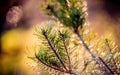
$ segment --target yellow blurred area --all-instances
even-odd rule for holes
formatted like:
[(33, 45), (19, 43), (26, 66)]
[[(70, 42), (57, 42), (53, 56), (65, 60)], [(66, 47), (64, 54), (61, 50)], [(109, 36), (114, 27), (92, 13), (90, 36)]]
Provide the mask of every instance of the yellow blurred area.
[(34, 28), (29, 29), (25, 29), (17, 28), (18, 29), (14, 29), (6, 32), (2, 34), (1, 39), (1, 46), (2, 44), (1, 49), (2, 50), (1, 57), (1, 62), (0, 75), (35, 75), (35, 72), (32, 67), (31, 68), (29, 64), (28, 64), (30, 61), (31, 60), (27, 58), (27, 50), (30, 49), (28, 50), (32, 49), (31, 50), (33, 49), (33, 45), (35, 45), (36, 39), (34, 35), (33, 36), (34, 30)]
[[(98, 11), (94, 11), (94, 15), (92, 15), (92, 18), (88, 19), (89, 22), (91, 27), (94, 28), (95, 32), (96, 32), (101, 36), (104, 34), (112, 34), (114, 39), (115, 39), (116, 45), (118, 45), (119, 50), (120, 52), (120, 40), (119, 42), (120, 34), (120, 22), (116, 22), (104, 11), (100, 10)], [(89, 16), (91, 16), (90, 14)]]

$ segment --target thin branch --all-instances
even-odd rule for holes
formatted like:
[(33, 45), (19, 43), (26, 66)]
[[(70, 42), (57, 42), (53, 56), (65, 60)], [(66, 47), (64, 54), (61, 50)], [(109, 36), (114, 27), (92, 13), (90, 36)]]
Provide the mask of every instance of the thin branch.
[(98, 58), (105, 67), (111, 74), (112, 75), (114, 75), (114, 73), (104, 61), (101, 57), (98, 57)]
[(70, 58), (67, 47), (66, 46), (64, 37), (62, 35), (62, 39), (64, 46), (65, 50), (67, 54), (68, 60), (69, 70), (71, 70), (71, 62)]
[[(112, 50), (107, 39), (106, 38), (105, 42), (107, 46), (109, 49), (110, 53), (113, 54), (112, 52)], [(117, 66), (117, 64), (113, 56), (113, 55), (112, 56), (113, 62), (116, 68), (116, 71), (118, 69)], [(118, 74), (119, 74), (117, 71), (115, 72)]]
[(49, 45), (51, 49), (54, 53), (62, 65), (65, 69), (67, 72), (67, 69), (63, 61), (57, 53), (53, 46), (52, 45), (49, 39), (48, 38), (48, 37), (45, 32), (43, 34)]
[(69, 70), (70, 71), (63, 70), (65, 69), (55, 67), (50, 65), (46, 63), (40, 59), (39, 58), (35, 52), (35, 56), (40, 62), (48, 67), (50, 67), (50, 68), (61, 72), (66, 73), (72, 75), (70, 74), (74, 75), (78, 75), (77, 74)]
[(83, 45), (90, 55), (94, 58), (96, 58), (96, 56), (90, 49), (81, 36), (78, 31), (75, 31), (75, 33), (78, 37), (80, 41), (81, 41)]
[(78, 31), (79, 30), (74, 29), (74, 33), (78, 36), (79, 39), (82, 43), (85, 48), (88, 52), (96, 61), (97, 63), (98, 61), (98, 60), (102, 63), (111, 74), (112, 75), (114, 75), (114, 73), (104, 61), (101, 57), (96, 56), (90, 49), (87, 44), (86, 44), (81, 36)]
[[(110, 53), (113, 54), (112, 51), (112, 50), (109, 44), (107, 39), (105, 40), (106, 42), (106, 44), (109, 49)], [(112, 54), (112, 56), (113, 60), (116, 65), (116, 62), (113, 56)]]
[(52, 66), (46, 63), (40, 59), (39, 58), (35, 52), (35, 57), (43, 64), (55, 70), (57, 70), (61, 72), (67, 72), (63, 70), (63, 69)]

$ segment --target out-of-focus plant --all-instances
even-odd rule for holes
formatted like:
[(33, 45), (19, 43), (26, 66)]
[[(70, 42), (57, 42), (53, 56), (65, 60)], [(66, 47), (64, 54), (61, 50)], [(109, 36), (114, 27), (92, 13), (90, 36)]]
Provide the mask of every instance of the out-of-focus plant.
[(37, 26), (35, 35), (38, 37), (39, 41), (39, 48), (35, 53), (35, 55), (33, 59), (43, 67), (45, 67), (43, 69), (47, 70), (49, 73), (54, 74), (61, 74), (80, 75), (119, 75), (120, 73), (120, 52), (117, 51), (117, 47), (115, 44), (107, 34), (106, 36), (99, 38), (101, 37), (98, 38), (96, 34), (90, 29), (88, 25), (86, 25), (86, 1), (84, 0), (48, 0), (50, 1), (45, 1), (44, 6), (46, 9), (46, 13), (51, 16), (51, 20), (55, 20), (54, 21), (50, 21), (44, 26), (38, 27)]

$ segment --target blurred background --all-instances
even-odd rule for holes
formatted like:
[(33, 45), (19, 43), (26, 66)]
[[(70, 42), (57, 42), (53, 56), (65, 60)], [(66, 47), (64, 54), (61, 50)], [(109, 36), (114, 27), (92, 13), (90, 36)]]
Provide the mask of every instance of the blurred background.
[[(36, 73), (33, 67), (35, 65), (31, 65), (30, 61), (31, 60), (27, 58), (27, 50), (33, 49), (33, 45), (34, 46), (36, 41), (37, 41), (34, 35), (33, 36), (35, 24), (36, 25), (39, 24), (45, 21), (50, 18), (47, 15), (43, 14), (41, 10), (40, 9), (40, 3), (44, 0), (0, 0), (0, 27), (1, 33), (0, 48), (1, 46), (0, 53), (0, 75), (36, 75)], [(93, 27), (97, 33), (101, 36), (101, 35), (107, 33), (105, 32), (113, 33), (117, 44), (118, 44), (119, 49), (120, 51), (120, 39), (119, 41), (120, 35), (120, 0), (86, 0), (88, 3), (88, 15), (87, 19), (91, 27)]]

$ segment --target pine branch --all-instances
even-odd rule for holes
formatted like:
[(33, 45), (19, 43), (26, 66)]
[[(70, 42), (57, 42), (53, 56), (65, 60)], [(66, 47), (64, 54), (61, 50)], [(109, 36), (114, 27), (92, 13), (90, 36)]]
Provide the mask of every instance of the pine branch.
[(64, 46), (65, 50), (67, 54), (68, 60), (69, 70), (73, 70), (71, 68), (71, 62), (70, 58), (67, 47), (66, 46), (64, 36), (63, 34), (62, 39)]
[(45, 31), (43, 29), (43, 34), (49, 45), (51, 49), (54, 53), (62, 65), (67, 72), (67, 69), (64, 63), (60, 57), (57, 53), (56, 51), (52, 45), (49, 39), (48, 40), (48, 36), (47, 36)]
[[(107, 39), (105, 41), (107, 47), (109, 48), (110, 54), (112, 54), (112, 59), (115, 66), (116, 70), (118, 69), (117, 64), (113, 56), (112, 50)], [(116, 71), (116, 72), (118, 75), (120, 74)]]
[(46, 63), (40, 59), (39, 58), (35, 52), (35, 56), (40, 62), (48, 67), (53, 68), (51, 69), (57, 70), (61, 72), (65, 72), (65, 73), (67, 72), (63, 70), (63, 69), (52, 66)]
[[(103, 59), (93, 52), (91, 50), (89, 47), (89, 46), (85, 41), (84, 39), (79, 32), (78, 29), (84, 27), (85, 19), (86, 13), (85, 15), (86, 10), (82, 10), (85, 8), (83, 7), (87, 7), (82, 3), (84, 3), (83, 0), (80, 0), (80, 2), (77, 2), (77, 0), (56, 0), (58, 1), (54, 1), (59, 3), (58, 7), (55, 6), (57, 5), (51, 4), (46, 4), (48, 5), (46, 9), (48, 10), (48, 14), (51, 15), (53, 15), (57, 20), (58, 21), (62, 23), (63, 25), (74, 29), (74, 32), (82, 43), (82, 44), (85, 49), (91, 56), (95, 61), (97, 63), (101, 66), (98, 67), (102, 66), (102, 68), (106, 71), (108, 71), (106, 72), (111, 74), (109, 75), (114, 75), (115, 71), (114, 73), (108, 64), (103, 60)], [(52, 36), (50, 37), (49, 33), (53, 34), (50, 32), (52, 31), (47, 31), (47, 28), (45, 31), (43, 28), (42, 33), (42, 34), (46, 43), (44, 44), (47, 44), (47, 50), (49, 45), (49, 49), (53, 52), (55, 57), (56, 57), (58, 61), (56, 61), (60, 64), (60, 68), (59, 66), (54, 66), (48, 63), (41, 59), (40, 58), (38, 54), (38, 57), (35, 53), (35, 57), (43, 64), (55, 70), (65, 73), (72, 75), (77, 75), (77, 74), (73, 72), (71, 64), (72, 62), (70, 58), (70, 55), (67, 48), (66, 37), (65, 38), (63, 33), (62, 38), (60, 36), (60, 43), (59, 41), (56, 46), (56, 42), (55, 45), (54, 43), (56, 39), (55, 38), (55, 35), (54, 38), (52, 38), (52, 41), (51, 38)], [(57, 50), (61, 51), (65, 50), (64, 53), (68, 56), (65, 59), (67, 59), (67, 65), (66, 62), (64, 62), (64, 59), (61, 55), (63, 53), (58, 53)], [(109, 49), (112, 55), (112, 51), (112, 50), (107, 40), (106, 41), (106, 45)], [(112, 56), (114, 64), (115, 64), (115, 67), (117, 67), (114, 57), (113, 59), (113, 56)], [(86, 67), (83, 70), (83, 72), (86, 68)], [(53, 39), (55, 39), (55, 40), (53, 40)], [(115, 68), (117, 69), (119, 68)], [(57, 48), (58, 47), (60, 48)]]
[(50, 67), (50, 68), (61, 72), (66, 73), (72, 75), (70, 74), (74, 75), (78, 75), (77, 74), (69, 70), (66, 70), (52, 66), (46, 63), (40, 59), (39, 58), (35, 52), (35, 56), (40, 62), (48, 67)]
[(85, 48), (92, 57), (93, 58), (97, 61), (96, 62), (100, 63), (98, 62), (99, 60), (102, 64), (103, 65), (104, 65), (106, 69), (110, 72), (111, 75), (114, 75), (114, 73), (104, 61), (101, 57), (99, 57), (92, 52), (88, 46), (84, 41), (82, 37), (79, 33), (78, 30), (75, 29), (74, 32), (78, 37), (79, 39), (82, 43)]
[(39, 58), (35, 52), (35, 57), (43, 64), (50, 68), (61, 72), (66, 73), (72, 75), (70, 74), (74, 75), (78, 75), (77, 74), (70, 70), (64, 70), (64, 69), (52, 66), (44, 62), (43, 60), (39, 59)]
[(76, 35), (77, 35), (79, 39), (82, 43), (85, 48), (88, 52), (89, 53), (90, 53), (93, 58), (94, 58), (95, 60), (96, 56), (91, 50), (90, 52), (90, 49), (83, 39), (82, 37), (76, 29), (74, 31)]

